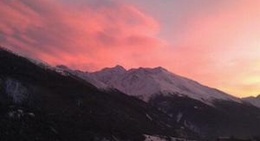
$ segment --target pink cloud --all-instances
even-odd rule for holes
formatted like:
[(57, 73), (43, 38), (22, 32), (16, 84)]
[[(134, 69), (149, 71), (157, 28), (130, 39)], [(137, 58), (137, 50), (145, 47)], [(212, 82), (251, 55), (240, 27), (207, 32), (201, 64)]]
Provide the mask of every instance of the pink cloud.
[[(146, 15), (136, 8), (130, 5), (118, 4), (111, 6), (92, 7), (87, 5), (79, 9), (56, 1), (36, 1), (31, 0), (27, 1), (0, 1), (0, 16), (2, 17), (0, 20), (0, 31), (4, 36), (5, 38), (1, 40), (1, 43), (12, 49), (30, 56), (36, 58), (43, 60), (53, 65), (60, 64), (64, 64), (79, 69), (87, 69), (91, 70), (108, 66), (115, 65), (115, 63), (128, 64), (129, 61), (133, 64), (138, 64), (138, 60), (134, 60), (137, 62), (131, 62), (135, 56), (144, 51), (149, 53), (150, 51), (159, 49), (163, 45), (160, 40), (154, 37), (157, 33), (159, 29), (159, 25), (153, 18)], [(134, 42), (136, 43), (129, 44), (129, 42)]]

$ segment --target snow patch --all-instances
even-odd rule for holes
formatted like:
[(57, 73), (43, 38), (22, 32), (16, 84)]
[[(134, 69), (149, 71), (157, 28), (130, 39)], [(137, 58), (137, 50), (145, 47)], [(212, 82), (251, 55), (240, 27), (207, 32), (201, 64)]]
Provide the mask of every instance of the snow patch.
[(179, 123), (183, 116), (183, 114), (182, 113), (178, 113), (177, 117), (176, 118), (177, 123)]
[(18, 103), (18, 104), (23, 102), (29, 95), (27, 90), (19, 81), (9, 78), (5, 81), (5, 91), (7, 94), (7, 96), (12, 98), (14, 103)]
[(155, 136), (149, 135), (143, 135), (145, 136), (145, 140), (143, 141), (169, 141), (167, 139), (163, 137), (157, 136), (153, 135)]
[(12, 110), (7, 113), (8, 117), (14, 119), (19, 119), (25, 116), (35, 117), (35, 114), (30, 112), (24, 112), (23, 110), (19, 109), (15, 110)]
[(50, 126), (50, 129), (53, 133), (58, 134), (58, 132), (55, 128)]
[(151, 116), (148, 114), (146, 114), (146, 117), (150, 120), (152, 121), (153, 120)]
[(184, 122), (184, 126), (189, 129), (197, 133), (200, 133), (199, 128), (195, 125), (190, 122), (189, 122), (185, 120)]
[(145, 136), (145, 140), (143, 141), (197, 141), (195, 140), (191, 140), (183, 138), (172, 137), (168, 137), (155, 135), (143, 135)]
[(30, 116), (33, 117), (35, 117), (35, 114), (33, 113), (26, 113)]

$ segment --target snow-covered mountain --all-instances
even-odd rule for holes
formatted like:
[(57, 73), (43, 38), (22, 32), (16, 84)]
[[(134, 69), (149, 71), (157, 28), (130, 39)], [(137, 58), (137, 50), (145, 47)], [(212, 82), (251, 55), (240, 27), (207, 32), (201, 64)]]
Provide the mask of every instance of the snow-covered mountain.
[(260, 108), (260, 95), (256, 96), (258, 97), (253, 97), (253, 96), (242, 98), (242, 100), (251, 104), (255, 106)]
[(106, 68), (99, 71), (90, 73), (85, 73), (91, 78), (97, 80), (101, 82), (111, 88), (115, 88), (125, 93), (130, 95), (139, 97), (145, 101), (149, 101), (149, 99), (157, 94), (170, 95), (174, 94), (175, 95), (184, 96), (204, 102), (209, 104), (215, 100), (223, 100), (230, 101), (241, 102), (239, 98), (234, 97), (216, 89), (205, 86), (197, 82), (187, 78), (172, 73), (161, 67), (153, 68), (140, 68), (127, 70), (120, 66), (116, 66), (112, 68)]

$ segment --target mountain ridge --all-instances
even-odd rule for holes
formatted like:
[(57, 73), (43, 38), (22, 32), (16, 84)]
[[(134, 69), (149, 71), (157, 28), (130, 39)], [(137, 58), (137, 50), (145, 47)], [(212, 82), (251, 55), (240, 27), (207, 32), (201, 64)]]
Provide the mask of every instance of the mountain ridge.
[[(117, 65), (114, 67), (101, 69), (100, 71), (90, 72), (85, 72), (85, 75), (89, 78), (96, 80), (106, 85), (106, 88), (114, 88), (119, 90), (125, 93), (130, 95), (139, 97), (145, 101), (149, 101), (150, 98), (154, 95), (161, 93), (167, 94), (178, 93), (181, 95), (187, 96), (198, 100), (206, 102), (209, 104), (216, 99), (228, 100), (235, 101), (241, 103), (240, 99), (234, 96), (228, 94), (217, 89), (206, 86), (198, 82), (179, 75), (173, 73), (169, 71), (162, 67), (148, 68), (138, 67), (140, 68), (133, 68), (126, 70), (123, 66)], [(95, 86), (100, 87), (99, 84)], [(72, 70), (69, 71), (73, 72)]]

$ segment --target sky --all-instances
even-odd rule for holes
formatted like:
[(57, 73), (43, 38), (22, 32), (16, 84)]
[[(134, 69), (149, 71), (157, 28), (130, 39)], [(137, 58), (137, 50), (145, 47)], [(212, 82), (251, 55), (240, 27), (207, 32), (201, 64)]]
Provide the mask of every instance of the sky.
[(260, 0), (155, 0), (36, 0), (0, 0), (0, 45), (26, 56), (43, 61), (53, 66), (62, 64), (72, 68), (87, 71), (94, 71), (99, 70), (105, 67), (112, 67), (116, 65), (121, 65), (128, 69), (140, 67), (154, 67), (161, 66), (176, 74), (190, 78), (208, 86), (217, 88), (238, 97), (255, 96), (260, 93)]

